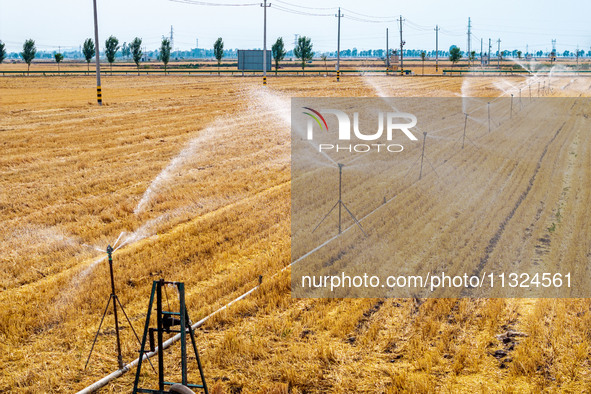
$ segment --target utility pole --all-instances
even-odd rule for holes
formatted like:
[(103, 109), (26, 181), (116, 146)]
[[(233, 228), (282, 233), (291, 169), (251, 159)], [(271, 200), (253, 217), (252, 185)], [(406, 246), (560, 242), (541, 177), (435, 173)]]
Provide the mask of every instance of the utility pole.
[(468, 23), (467, 42), (467, 47), (468, 49), (467, 54), (469, 59), (470, 59), (471, 53), (471, 18), (469, 17)]
[(336, 72), (337, 76), (336, 79), (338, 83), (340, 80), (340, 25), (341, 17), (345, 16), (341, 13), (340, 6), (338, 9), (338, 13), (339, 14), (335, 15), (338, 19), (338, 25), (337, 46), (337, 59)]
[(389, 36), (388, 32), (388, 28), (386, 28), (386, 73), (388, 70), (390, 65), (389, 60), (389, 45), (388, 40)]
[(400, 19), (397, 20), (400, 22), (400, 59), (401, 71), (401, 75), (404, 75), (403, 56), (403, 49), (405, 42), (403, 41), (402, 28), (403, 23), (404, 19), (403, 19), (402, 15), (400, 15)]
[(500, 48), (501, 40), (499, 39), (497, 40), (498, 46), (498, 68), (500, 71), (500, 66), (501, 52)]
[(173, 27), (171, 24), (170, 37), (170, 43), (171, 47), (173, 50), (174, 52), (174, 34)]
[(94, 12), (94, 27), (95, 39), (96, 61), (96, 69), (97, 91), (97, 97), (98, 105), (102, 107), (102, 90), (101, 86), (100, 65), (100, 60), (99, 41), (98, 28), (97, 5), (96, 0), (93, 0)]
[(480, 54), (481, 68), (483, 64), (482, 60), (483, 50), (483, 38), (481, 38), (481, 43)]
[(264, 9), (264, 27), (263, 48), (263, 85), (267, 85), (267, 79), (266, 75), (267, 71), (266, 65), (267, 67), (267, 60), (266, 62), (267, 57), (266, 42), (266, 36), (267, 8), (271, 6), (270, 2), (267, 6), (267, 0), (263, 0), (265, 1), (261, 5)]
[(436, 54), (435, 58), (436, 62), (436, 72), (438, 72), (438, 33), (440, 29), (437, 24), (435, 29), (436, 33)]
[(490, 66), (490, 61), (492, 48), (491, 39), (489, 38), (488, 52), (487, 61), (487, 65)]

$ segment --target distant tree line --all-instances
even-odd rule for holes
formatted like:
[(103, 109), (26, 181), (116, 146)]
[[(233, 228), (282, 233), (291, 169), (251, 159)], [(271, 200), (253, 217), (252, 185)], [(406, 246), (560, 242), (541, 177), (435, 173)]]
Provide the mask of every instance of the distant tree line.
[[(174, 51), (168, 38), (163, 37), (159, 50), (151, 50), (142, 49), (142, 39), (137, 37), (130, 43), (124, 42), (120, 47), (118, 38), (111, 36), (105, 41), (104, 50), (101, 54), (106, 58), (112, 71), (114, 62), (118, 59), (133, 60), (139, 70), (141, 61), (159, 60), (163, 62), (166, 72), (169, 60), (175, 60), (209, 58), (216, 58), (219, 68), (223, 58), (236, 59), (238, 49), (225, 49), (223, 41), (221, 37), (216, 40), (212, 49), (195, 48), (190, 50), (180, 51)], [(38, 52), (34, 40), (29, 39), (24, 42), (22, 53), (7, 52), (5, 44), (0, 40), (0, 63), (8, 59), (22, 59), (27, 65), (29, 71), (33, 59), (54, 59), (58, 66), (65, 59), (84, 59), (87, 63), (90, 72), (90, 63), (96, 54), (94, 41), (89, 38), (84, 41), (79, 50), (61, 52), (53, 51), (42, 51)], [(282, 37), (278, 38), (271, 48), (270, 54), (274, 60), (276, 71), (279, 67), (279, 63), (286, 58), (298, 59), (302, 68), (315, 57), (324, 60), (326, 67), (326, 61), (329, 57), (333, 58), (337, 55), (336, 51), (320, 52), (312, 52), (313, 45), (310, 37), (300, 36), (292, 49), (287, 51)], [(567, 50), (557, 53), (539, 50), (528, 54), (516, 49), (511, 51), (505, 50), (500, 53), (496, 51), (491, 54), (491, 58), (502, 57), (525, 58), (534, 57), (554, 57), (558, 56), (577, 58), (586, 56), (591, 58), (591, 50), (586, 52), (582, 50), (571, 51)], [(360, 50), (354, 48), (341, 50), (340, 58), (377, 58), (384, 59), (386, 55), (386, 49), (378, 49)], [(472, 51), (468, 54), (453, 45), (449, 51), (439, 50), (438, 55), (441, 59), (448, 58), (454, 63), (466, 57), (471, 62), (481, 56), (480, 52)], [(436, 57), (436, 51), (428, 51), (417, 49), (405, 49), (402, 54), (407, 58), (420, 58), (423, 62), (428, 58)], [(398, 54), (398, 49), (390, 49), (389, 55)]]

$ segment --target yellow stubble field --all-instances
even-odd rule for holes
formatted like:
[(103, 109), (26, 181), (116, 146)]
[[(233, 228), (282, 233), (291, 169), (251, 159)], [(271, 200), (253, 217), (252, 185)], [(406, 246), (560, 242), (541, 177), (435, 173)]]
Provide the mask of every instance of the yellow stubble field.
[[(586, 299), (291, 299), (289, 270), (279, 271), (290, 263), (290, 156), (289, 99), (293, 96), (410, 96), (451, 97), (464, 94), (494, 98), (525, 79), (346, 77), (338, 84), (331, 78), (270, 78), (268, 88), (260, 87), (260, 78), (218, 77), (103, 77), (104, 107), (95, 104), (93, 77), (8, 77), (0, 79), (0, 183), (0, 235), (4, 247), (0, 260), (0, 392), (69, 392), (81, 389), (117, 368), (112, 315), (108, 315), (88, 368), (83, 367), (111, 289), (103, 250), (118, 239), (122, 247), (114, 253), (117, 293), (137, 332), (142, 330), (152, 281), (162, 277), (187, 283), (187, 308), (195, 322), (255, 286), (261, 274), (264, 283), (254, 294), (214, 317), (196, 332), (207, 381), (214, 392), (378, 392), (583, 390), (590, 385), (591, 304)], [(528, 258), (535, 253), (536, 243), (512, 235), (535, 220), (529, 239), (545, 238), (559, 206), (562, 219), (552, 232), (544, 258), (589, 263), (591, 230), (586, 218), (591, 201), (591, 136), (573, 123), (550, 145), (528, 198), (545, 203), (518, 210), (498, 252)], [(548, 138), (541, 138), (525, 154), (532, 154), (515, 176), (508, 177), (509, 166), (502, 167), (491, 186), (506, 184), (499, 198), (514, 201), (525, 187)], [(553, 78), (551, 96), (586, 96), (591, 82), (585, 78)], [(430, 198), (429, 185), (419, 185), (410, 194), (429, 202), (432, 213), (458, 206)], [(124, 362), (136, 358), (138, 346), (126, 321), (122, 323)], [(501, 221), (512, 203), (493, 211), (466, 195), (471, 206), (495, 224)], [(134, 370), (105, 387), (104, 392), (129, 392), (133, 382)], [(508, 356), (498, 360), (493, 353), (506, 347), (498, 337), (510, 329), (526, 335), (512, 340)], [(404, 200), (391, 208), (412, 224), (412, 204)], [(489, 239), (476, 233), (467, 249), (485, 250)], [(458, 163), (464, 173), (480, 171), (470, 160)], [(449, 187), (463, 188), (455, 174), (441, 175), (457, 183)], [(484, 167), (498, 164), (498, 158), (483, 157)], [(589, 107), (579, 103), (582, 115), (589, 114)], [(178, 371), (178, 362), (170, 362), (169, 367)], [(414, 229), (429, 237), (428, 229)]]

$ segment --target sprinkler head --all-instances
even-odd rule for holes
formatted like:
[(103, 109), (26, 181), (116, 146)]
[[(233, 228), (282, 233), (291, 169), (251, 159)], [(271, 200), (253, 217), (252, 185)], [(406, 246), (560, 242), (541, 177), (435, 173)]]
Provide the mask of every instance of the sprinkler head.
[(426, 136), (427, 136), (427, 132), (423, 132), (423, 135)]
[(337, 163), (338, 167), (340, 168), (344, 167), (344, 164), (340, 163)]
[(109, 255), (113, 252), (113, 247), (112, 249), (111, 245), (108, 245), (106, 250)]

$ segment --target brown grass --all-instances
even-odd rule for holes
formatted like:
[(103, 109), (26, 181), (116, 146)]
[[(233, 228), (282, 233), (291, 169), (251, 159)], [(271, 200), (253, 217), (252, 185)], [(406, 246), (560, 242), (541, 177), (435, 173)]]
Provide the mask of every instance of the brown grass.
[[(109, 293), (106, 263), (87, 269), (100, 253), (82, 243), (103, 248), (123, 231), (132, 231), (147, 223), (145, 238), (114, 252), (118, 294), (137, 331), (142, 327), (152, 281), (161, 277), (186, 282), (188, 309), (194, 322), (251, 288), (263, 274), (261, 290), (212, 319), (197, 334), (207, 380), (214, 392), (492, 392), (585, 391), (590, 385), (591, 304), (588, 300), (480, 299), (293, 299), (290, 295), (290, 271), (271, 277), (290, 262), (290, 143), (288, 126), (275, 118), (277, 111), (258, 98), (259, 80), (235, 78), (163, 77), (104, 77), (105, 106), (95, 106), (93, 78), (0, 78), (0, 142), (3, 154), (0, 160), (0, 232), (5, 252), (0, 257), (0, 392), (70, 392), (82, 388), (115, 369), (113, 322), (110, 313), (87, 372), (82, 368)], [(548, 163), (532, 193), (533, 199), (546, 201), (529, 238), (540, 239), (556, 221), (551, 244), (542, 258), (568, 264), (589, 261), (590, 228), (586, 219), (591, 197), (590, 135), (572, 126), (548, 152)], [(328, 78), (270, 78), (269, 91), (284, 96), (375, 96), (377, 88), (389, 96), (448, 96), (461, 92), (461, 78), (375, 78), (372, 85), (360, 77), (347, 77), (339, 84)], [(170, 172), (171, 179), (162, 183), (144, 211), (135, 216), (134, 209), (153, 179), (193, 140), (188, 157)], [(534, 257), (536, 243), (509, 236), (499, 252), (527, 260)], [(499, 361), (490, 354), (504, 346), (496, 336), (509, 330), (523, 331), (510, 355), (512, 362)], [(588, 80), (554, 79), (554, 95), (566, 96), (583, 92)], [(498, 96), (492, 78), (472, 78), (472, 95)], [(126, 321), (123, 327), (124, 361), (135, 359), (137, 349)], [(516, 226), (508, 234), (528, 225), (537, 213), (535, 204), (516, 213)], [(105, 392), (129, 392), (134, 375), (133, 371), (104, 388)], [(511, 201), (527, 181), (528, 161), (508, 192)], [(486, 247), (487, 238), (476, 237), (466, 249)], [(174, 362), (169, 363), (171, 371), (180, 371), (177, 345)], [(412, 223), (414, 213), (407, 211), (405, 219)], [(461, 225), (471, 228), (467, 217)]]

